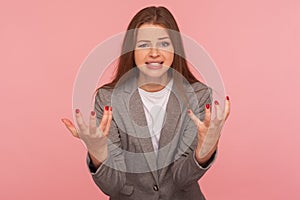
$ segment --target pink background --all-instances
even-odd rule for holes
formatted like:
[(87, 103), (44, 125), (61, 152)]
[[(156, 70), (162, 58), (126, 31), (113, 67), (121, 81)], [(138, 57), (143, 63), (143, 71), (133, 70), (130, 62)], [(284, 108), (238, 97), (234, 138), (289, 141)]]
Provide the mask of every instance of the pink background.
[(300, 41), (300, 6), (297, 0), (278, 1), (268, 0), (188, 1), (188, 3), (169, 1), (147, 1), (143, 0), (129, 1), (98, 1), (94, 0), (62, 1), (55, 0), (41, 1), (11, 1), (1, 2), (0, 13), (0, 40), (1, 70), (0, 76), (1, 104), (1, 133), (0, 148), (1, 152), (0, 189), (0, 199), (108, 199), (93, 183), (85, 164), (85, 150), (79, 141), (73, 138), (60, 121), (62, 117), (72, 118), (72, 96), (73, 84), (80, 65), (89, 52), (98, 44), (112, 35), (125, 30), (130, 20), (137, 11), (148, 5), (165, 5), (173, 12), (183, 33), (190, 36), (205, 47), (219, 68), (225, 84), (226, 90), (232, 101), (232, 113), (223, 130), (217, 161), (200, 182), (208, 200), (231, 199), (242, 200), (259, 199), (300, 199), (300, 169), (300, 133), (296, 126), (299, 122), (300, 82), (298, 77), (300, 73), (299, 51)]

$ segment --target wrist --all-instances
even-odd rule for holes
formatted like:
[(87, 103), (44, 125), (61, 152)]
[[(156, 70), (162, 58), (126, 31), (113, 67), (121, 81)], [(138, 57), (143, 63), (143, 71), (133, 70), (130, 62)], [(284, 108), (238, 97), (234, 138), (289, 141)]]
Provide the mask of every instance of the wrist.
[(217, 146), (216, 146), (213, 148), (208, 152), (204, 155), (203, 154), (203, 149), (202, 152), (200, 147), (199, 149), (198, 145), (195, 151), (195, 156), (197, 161), (200, 165), (203, 164), (207, 163), (209, 161), (213, 154), (216, 150)]
[(100, 153), (93, 153), (92, 151), (88, 151), (88, 153), (95, 168), (98, 168), (107, 158), (107, 149), (104, 150)]
[(209, 159), (209, 157), (207, 156), (201, 157), (200, 154), (200, 149), (196, 149), (195, 152), (195, 157), (197, 161), (200, 165), (205, 164)]

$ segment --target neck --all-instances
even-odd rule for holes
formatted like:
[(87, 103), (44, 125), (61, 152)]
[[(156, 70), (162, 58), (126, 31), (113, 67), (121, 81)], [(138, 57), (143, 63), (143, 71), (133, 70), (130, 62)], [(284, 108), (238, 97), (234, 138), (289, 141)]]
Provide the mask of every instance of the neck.
[(140, 74), (139, 79), (138, 77), (138, 82), (139, 88), (140, 88), (148, 92), (156, 92), (162, 90), (168, 83), (170, 79), (168, 75), (166, 73), (165, 76), (157, 78), (154, 78), (146, 76)]
[(158, 84), (153, 84), (149, 83), (151, 84), (146, 84), (140, 87), (142, 89), (148, 92), (157, 92), (163, 89), (165, 86)]

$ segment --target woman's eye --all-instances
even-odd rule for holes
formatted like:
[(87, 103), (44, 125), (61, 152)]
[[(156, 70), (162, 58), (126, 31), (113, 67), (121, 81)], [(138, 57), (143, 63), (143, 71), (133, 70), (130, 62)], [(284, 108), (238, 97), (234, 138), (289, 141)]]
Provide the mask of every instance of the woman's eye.
[(137, 45), (138, 48), (146, 48), (150, 46), (146, 43), (141, 44)]
[(168, 42), (164, 41), (162, 42), (161, 42), (160, 46), (163, 47), (167, 47), (171, 44)]

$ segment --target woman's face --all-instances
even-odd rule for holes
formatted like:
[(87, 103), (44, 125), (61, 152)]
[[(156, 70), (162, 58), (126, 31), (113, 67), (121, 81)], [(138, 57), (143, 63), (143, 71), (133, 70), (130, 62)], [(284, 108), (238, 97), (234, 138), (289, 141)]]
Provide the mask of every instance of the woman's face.
[(167, 77), (167, 71), (172, 64), (174, 56), (174, 49), (171, 40), (167, 31), (165, 28), (159, 25), (148, 24), (144, 24), (137, 30), (137, 40), (134, 52), (134, 56), (135, 62), (141, 73), (139, 74), (151, 78), (163, 78)]

